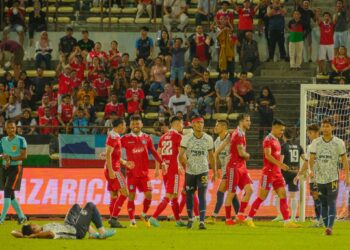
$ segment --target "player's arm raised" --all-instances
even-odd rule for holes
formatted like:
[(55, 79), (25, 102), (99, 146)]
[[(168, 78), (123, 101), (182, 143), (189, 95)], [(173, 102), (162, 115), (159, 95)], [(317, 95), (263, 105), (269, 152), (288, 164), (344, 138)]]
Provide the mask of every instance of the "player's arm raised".
[(108, 171), (109, 177), (110, 179), (114, 179), (115, 177), (115, 173), (112, 167), (112, 154), (114, 150), (114, 148), (108, 145), (106, 145), (106, 163)]
[(237, 150), (240, 157), (241, 157), (247, 161), (250, 159), (250, 154), (246, 152), (245, 147), (244, 149), (243, 145), (239, 144), (238, 146), (237, 144)]
[(271, 148), (264, 148), (264, 152), (265, 156), (268, 161), (284, 170), (288, 170), (289, 169), (287, 165), (278, 160), (271, 155)]

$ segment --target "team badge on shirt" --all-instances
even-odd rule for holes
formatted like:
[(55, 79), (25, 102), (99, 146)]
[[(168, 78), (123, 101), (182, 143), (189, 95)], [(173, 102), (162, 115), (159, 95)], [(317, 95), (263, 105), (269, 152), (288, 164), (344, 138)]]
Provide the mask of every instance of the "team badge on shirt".
[(146, 140), (142, 140), (142, 144), (145, 145), (147, 144)]
[(17, 148), (17, 146), (15, 145), (12, 146), (12, 151), (15, 152), (16, 152)]

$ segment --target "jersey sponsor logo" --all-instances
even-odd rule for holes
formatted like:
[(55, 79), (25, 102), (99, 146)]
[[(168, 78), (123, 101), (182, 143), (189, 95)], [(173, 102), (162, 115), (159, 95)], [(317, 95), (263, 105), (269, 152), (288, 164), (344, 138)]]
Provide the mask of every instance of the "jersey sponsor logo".
[(135, 148), (133, 150), (132, 148), (132, 152), (135, 154), (138, 154), (144, 152), (144, 148)]
[(191, 150), (191, 155), (195, 157), (202, 156), (206, 155), (205, 154), (205, 152), (200, 150)]

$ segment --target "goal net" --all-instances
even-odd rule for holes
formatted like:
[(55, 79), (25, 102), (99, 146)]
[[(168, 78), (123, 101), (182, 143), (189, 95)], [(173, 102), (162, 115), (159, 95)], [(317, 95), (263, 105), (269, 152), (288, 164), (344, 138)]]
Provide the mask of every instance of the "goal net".
[[(301, 85), (301, 101), (300, 124), (300, 138), (301, 146), (305, 149), (310, 142), (308, 140), (306, 131), (308, 126), (312, 124), (320, 124), (323, 118), (328, 117), (332, 119), (335, 125), (334, 132), (333, 130), (334, 135), (344, 140), (347, 150), (349, 153), (350, 137), (350, 86), (346, 85), (327, 85), (307, 84), (305, 85)], [(308, 181), (308, 179), (300, 182), (300, 207), (299, 216), (302, 221), (304, 221), (306, 217), (313, 217), (314, 215), (313, 199), (310, 195)], [(339, 192), (337, 202), (337, 215), (341, 216), (348, 213), (349, 197), (349, 192), (342, 180), (339, 186)]]

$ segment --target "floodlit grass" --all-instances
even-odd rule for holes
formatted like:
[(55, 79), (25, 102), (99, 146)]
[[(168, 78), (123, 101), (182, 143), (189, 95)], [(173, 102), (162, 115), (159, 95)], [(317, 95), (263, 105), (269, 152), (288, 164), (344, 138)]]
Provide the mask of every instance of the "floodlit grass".
[[(176, 228), (173, 222), (161, 222), (161, 228), (146, 228), (142, 222), (138, 222), (138, 228), (119, 229), (114, 237), (104, 240), (52, 240), (30, 239), (15, 239), (10, 234), (11, 230), (21, 228), (13, 221), (6, 221), (4, 225), (0, 225), (0, 250), (13, 250), (17, 249), (30, 250), (38, 250), (43, 249), (47, 250), (64, 249), (88, 250), (97, 249), (95, 250), (148, 249), (160, 250), (167, 249), (182, 249), (186, 250), (199, 249), (240, 249), (244, 250), (251, 249), (279, 249), (284, 250), (291, 249), (295, 250), (306, 249), (315, 249), (319, 250), (324, 249), (331, 250), (350, 249), (350, 222), (336, 222), (333, 236), (323, 236), (324, 229), (316, 228), (309, 228), (310, 223), (303, 223), (301, 229), (284, 229), (282, 223), (262, 222), (256, 222), (257, 228), (254, 229), (239, 225), (231, 226), (225, 226), (222, 221), (214, 225), (207, 225), (207, 230), (203, 231), (198, 231), (198, 223), (195, 223), (194, 227), (191, 231), (185, 228)], [(45, 224), (45, 221), (32, 221), (32, 223)], [(128, 222), (123, 222), (126, 226)]]

